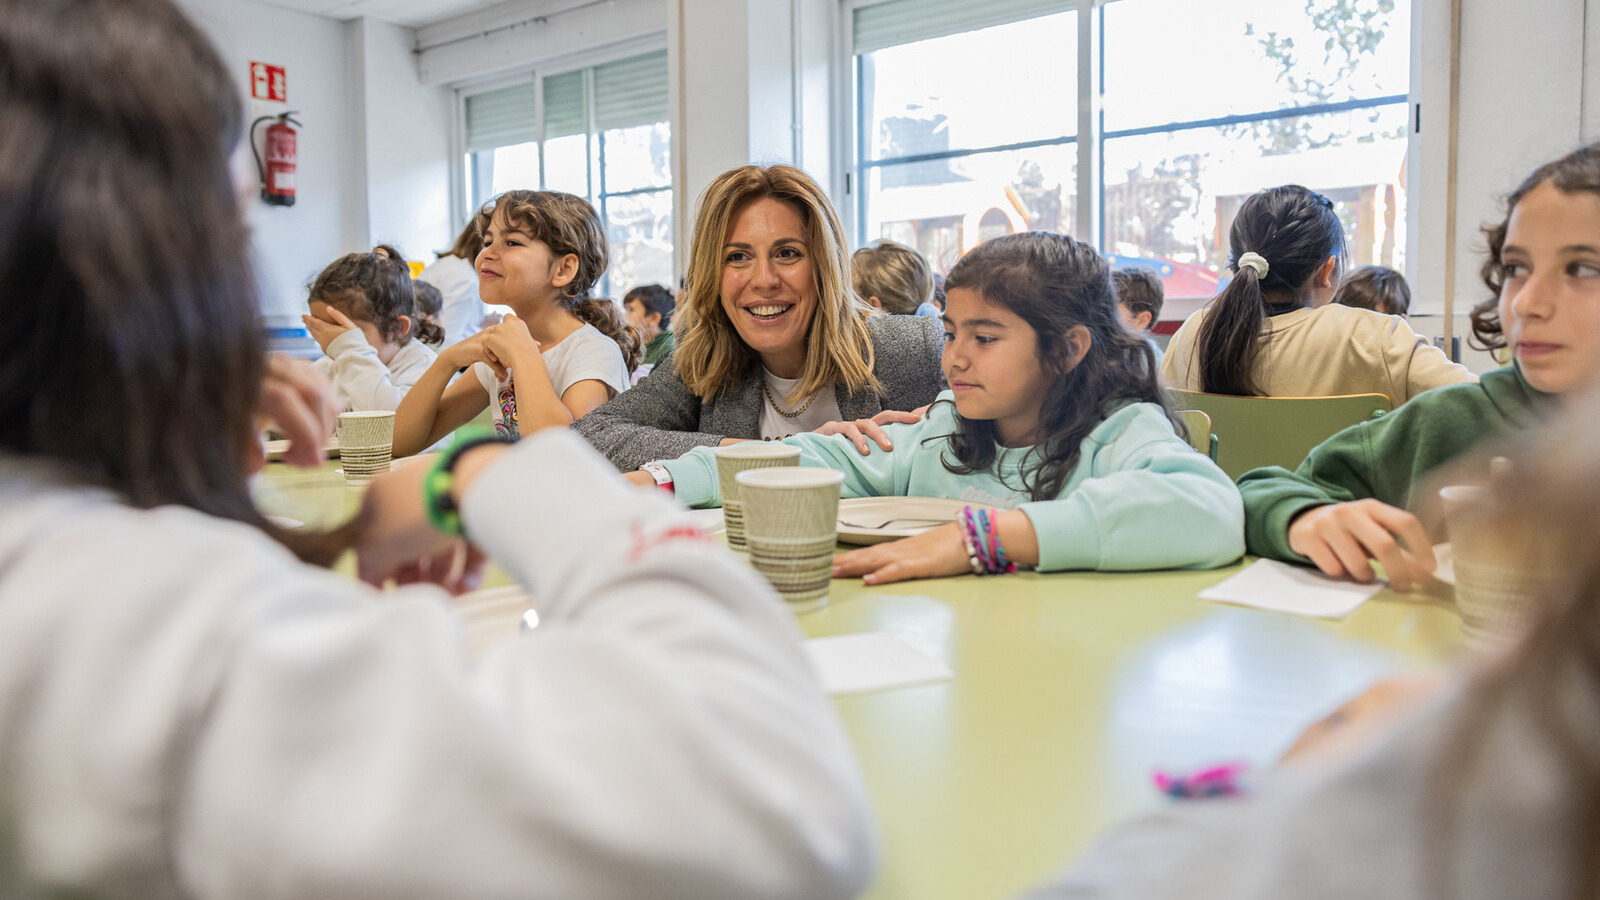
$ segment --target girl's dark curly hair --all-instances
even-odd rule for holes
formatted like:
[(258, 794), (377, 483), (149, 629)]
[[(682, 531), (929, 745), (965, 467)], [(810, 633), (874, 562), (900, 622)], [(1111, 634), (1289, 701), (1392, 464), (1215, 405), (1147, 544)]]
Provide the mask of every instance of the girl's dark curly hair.
[[(1124, 328), (1120, 321), (1107, 263), (1089, 245), (1055, 233), (1031, 232), (993, 238), (969, 252), (947, 275), (946, 290), (968, 289), (1023, 319), (1036, 332), (1040, 364), (1056, 379), (1039, 414), (1040, 432), (1049, 436), (1026, 452), (1020, 489), (1036, 501), (1056, 498), (1078, 461), (1082, 443), (1107, 415), (1109, 405), (1121, 401), (1157, 403), (1177, 423), (1157, 378), (1154, 352), (1148, 342)], [(970, 420), (957, 416), (958, 427), (942, 460), (947, 470), (960, 475), (990, 470), (999, 456), (996, 428), (991, 420)], [(1088, 330), (1091, 339), (1088, 351), (1076, 366), (1065, 368), (1068, 332), (1079, 325)]]
[(1511, 213), (1522, 199), (1535, 188), (1547, 181), (1565, 193), (1587, 192), (1600, 194), (1600, 144), (1592, 144), (1539, 167), (1531, 174), (1505, 199), (1506, 214), (1499, 223), (1484, 226), (1482, 230), (1487, 242), (1487, 256), (1480, 270), (1480, 277), (1492, 295), (1474, 307), (1470, 314), (1472, 332), (1469, 344), (1483, 350), (1500, 350), (1506, 345), (1499, 313), (1499, 299), (1504, 280), (1503, 250)]

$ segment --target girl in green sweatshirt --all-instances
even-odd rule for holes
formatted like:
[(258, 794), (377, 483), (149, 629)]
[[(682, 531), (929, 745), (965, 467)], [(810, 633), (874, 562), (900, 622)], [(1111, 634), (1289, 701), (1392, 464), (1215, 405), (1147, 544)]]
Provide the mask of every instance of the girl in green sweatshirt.
[(1472, 311), (1473, 335), (1487, 349), (1510, 349), (1514, 365), (1485, 375), (1480, 384), (1454, 384), (1428, 391), (1382, 418), (1345, 429), (1314, 449), (1294, 473), (1277, 467), (1248, 471), (1239, 481), (1247, 512), (1247, 543), (1252, 554), (1311, 563), (1329, 575), (1372, 580), (1371, 558), (1382, 563), (1392, 587), (1405, 591), (1436, 567), (1430, 536), (1412, 511), (1422, 498), (1414, 496), (1425, 475), (1479, 445), (1527, 427), (1556, 405), (1562, 396), (1593, 383), (1600, 372), (1600, 146), (1594, 144), (1540, 167), (1508, 197), (1508, 218), (1485, 231), (1490, 252), (1481, 274), (1494, 295)]
[[(865, 456), (843, 435), (799, 434), (784, 440), (801, 448), (800, 464), (842, 470), (844, 496), (933, 496), (965, 499), (1000, 510), (986, 519), (936, 528), (915, 537), (842, 554), (836, 559), (835, 576), (861, 576), (869, 583), (1009, 570), (1009, 564), (1035, 565), (1041, 570), (1080, 569), (1120, 570), (1219, 566), (1236, 559), (1243, 551), (1241, 501), (1227, 475), (1177, 435), (1156, 376), (1150, 345), (1121, 326), (1106, 264), (1092, 248), (1061, 235), (1035, 232), (991, 239), (969, 253), (949, 274), (942, 367), (951, 390), (941, 394), (919, 422), (884, 427), (893, 450), (872, 446)], [(695, 507), (720, 504), (713, 448), (699, 448), (662, 464), (679, 499)]]

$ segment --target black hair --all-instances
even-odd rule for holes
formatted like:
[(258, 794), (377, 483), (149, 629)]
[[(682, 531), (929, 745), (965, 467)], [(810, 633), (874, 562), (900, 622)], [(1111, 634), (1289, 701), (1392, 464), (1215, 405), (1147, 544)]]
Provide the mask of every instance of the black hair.
[[(1056, 379), (1039, 414), (1040, 432), (1048, 436), (1026, 452), (1020, 489), (1036, 501), (1056, 498), (1079, 459), (1081, 444), (1108, 414), (1108, 406), (1121, 401), (1156, 403), (1177, 424), (1157, 378), (1154, 353), (1147, 341), (1124, 328), (1119, 316), (1107, 264), (1091, 246), (1062, 235), (1043, 231), (994, 237), (970, 251), (947, 275), (946, 290), (975, 290), (986, 302), (1005, 308), (1025, 321), (1036, 333), (1040, 363)], [(958, 427), (941, 462), (950, 473), (965, 474), (991, 470), (998, 457), (996, 425), (990, 420), (968, 420), (957, 416)], [(1079, 325), (1089, 331), (1090, 347), (1075, 367), (1064, 369), (1068, 333)]]
[(1368, 265), (1355, 269), (1343, 278), (1332, 300), (1333, 303), (1370, 310), (1384, 314), (1405, 316), (1409, 313), (1411, 302), (1410, 286), (1400, 272), (1384, 266)]
[[(281, 531), (263, 518), (250, 499), (246, 465), (259, 451), (254, 423), (266, 361), (256, 284), (249, 263), (249, 233), (238, 208), (228, 162), (241, 134), (242, 108), (227, 66), (201, 32), (168, 0), (0, 0), (0, 275), (11, 304), (0, 328), (0, 450), (51, 461), (79, 482), (107, 487), (135, 508), (175, 505), (254, 525), (310, 560), (329, 561), (354, 535)], [(82, 426), (85, 406), (111, 411), (90, 428)]]
[[(1243, 396), (1262, 396), (1253, 369), (1264, 340), (1262, 328), (1271, 306), (1278, 312), (1305, 305), (1308, 281), (1331, 256), (1343, 260), (1345, 253), (1344, 229), (1329, 199), (1300, 185), (1287, 185), (1259, 191), (1244, 200), (1231, 227), (1229, 267), (1235, 274), (1225, 289), (1212, 301), (1202, 322), (1196, 348), (1202, 391)], [(1239, 267), (1238, 260), (1248, 252), (1266, 259), (1268, 271), (1262, 278), (1252, 266)]]
[(1151, 326), (1158, 320), (1164, 303), (1164, 286), (1158, 274), (1150, 268), (1141, 266), (1126, 266), (1113, 269), (1111, 275), (1117, 302), (1135, 315), (1145, 312), (1151, 313)]
[(430, 317), (436, 319), (440, 315), (444, 301), (441, 291), (431, 283), (420, 279), (414, 279), (412, 285), (416, 311), (420, 317)]
[[(310, 286), (310, 300), (338, 308), (351, 318), (372, 323), (384, 339), (403, 346), (414, 337), (426, 343), (434, 343), (442, 337), (442, 329), (435, 323), (424, 321), (417, 315), (410, 268), (398, 250), (388, 245), (379, 245), (370, 252), (348, 254), (325, 267)], [(412, 323), (409, 331), (401, 331), (400, 317), (405, 317)]]
[(659, 284), (647, 284), (634, 287), (624, 295), (624, 307), (627, 303), (637, 300), (642, 304), (647, 313), (658, 313), (661, 317), (660, 324), (662, 329), (666, 329), (670, 324), (675, 306), (675, 297), (669, 289)]
[(1472, 338), (1469, 342), (1480, 349), (1495, 350), (1503, 348), (1506, 344), (1499, 315), (1499, 297), (1504, 281), (1502, 255), (1511, 213), (1523, 197), (1547, 180), (1564, 193), (1587, 192), (1600, 195), (1600, 142), (1583, 147), (1537, 168), (1505, 200), (1506, 213), (1500, 222), (1482, 228), (1487, 244), (1487, 257), (1480, 270), (1480, 276), (1492, 295), (1474, 307), (1470, 314)]

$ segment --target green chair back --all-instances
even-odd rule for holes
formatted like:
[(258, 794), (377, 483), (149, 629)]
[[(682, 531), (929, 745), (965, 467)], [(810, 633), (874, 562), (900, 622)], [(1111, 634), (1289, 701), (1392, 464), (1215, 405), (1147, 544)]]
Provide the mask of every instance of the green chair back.
[(1188, 443), (1195, 451), (1206, 454), (1214, 463), (1216, 460), (1215, 437), (1211, 432), (1211, 422), (1209, 416), (1201, 410), (1183, 409), (1176, 412), (1177, 417), (1183, 422), (1188, 433)]
[(1229, 476), (1236, 479), (1249, 469), (1275, 465), (1294, 470), (1314, 447), (1345, 427), (1381, 416), (1392, 408), (1391, 400), (1381, 393), (1324, 397), (1243, 397), (1168, 389), (1175, 407), (1202, 411), (1209, 417), (1211, 433), (1219, 439), (1215, 461)]

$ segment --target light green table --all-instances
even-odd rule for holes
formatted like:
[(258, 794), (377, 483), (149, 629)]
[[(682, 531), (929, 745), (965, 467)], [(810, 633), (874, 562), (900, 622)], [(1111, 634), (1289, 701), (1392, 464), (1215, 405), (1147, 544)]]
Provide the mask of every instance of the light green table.
[[(867, 896), (876, 900), (992, 900), (1009, 897), (1058, 870), (1102, 830), (1131, 814), (1164, 801), (1150, 784), (1154, 769), (1184, 772), (1231, 760), (1269, 766), (1304, 726), (1380, 676), (1437, 664), (1460, 651), (1459, 625), (1452, 610), (1424, 596), (1382, 593), (1343, 622), (1332, 623), (1211, 604), (1195, 599), (1198, 591), (1237, 571), (1238, 567), (1200, 572), (1022, 574), (984, 578), (968, 576), (868, 588), (854, 581), (836, 581), (827, 608), (797, 618), (808, 637), (878, 630), (890, 632), (948, 665), (955, 675), (947, 682), (838, 698), (837, 704), (862, 761), (881, 825), (883, 866)], [(326, 525), (354, 512), (361, 494), (333, 473), (336, 461), (311, 474), (273, 465), (258, 482), (257, 498), (264, 511)]]

